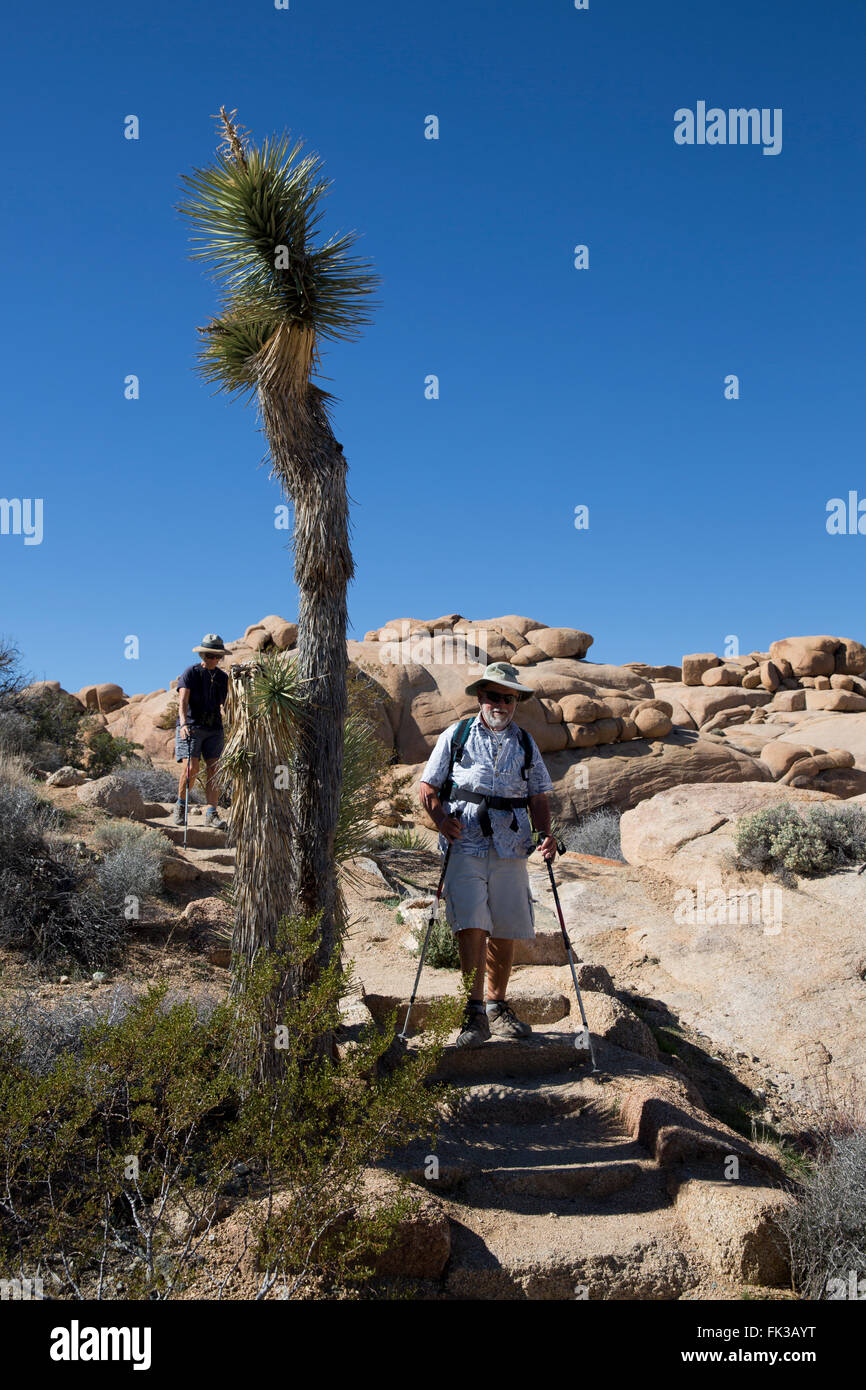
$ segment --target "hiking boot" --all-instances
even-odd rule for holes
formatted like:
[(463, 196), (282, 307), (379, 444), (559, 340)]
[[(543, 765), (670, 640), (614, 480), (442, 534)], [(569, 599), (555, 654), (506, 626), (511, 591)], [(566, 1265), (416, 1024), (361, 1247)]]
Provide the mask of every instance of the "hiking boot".
[(172, 824), (176, 826), (180, 826), (184, 825), (184, 802), (179, 800), (175, 803), (172, 820)]
[(480, 1046), (490, 1038), (490, 1027), (484, 1007), (475, 1009), (467, 1004), (461, 1024), (461, 1030), (456, 1040), (456, 1046), (470, 1048)]
[(206, 827), (220, 830), (224, 830), (228, 828), (228, 824), (226, 820), (220, 818), (218, 810), (212, 806), (208, 806), (205, 812), (204, 820)]
[(512, 1039), (525, 1039), (531, 1035), (532, 1029), (530, 1025), (518, 1019), (507, 1001), (496, 1001), (488, 1016), (491, 1034)]

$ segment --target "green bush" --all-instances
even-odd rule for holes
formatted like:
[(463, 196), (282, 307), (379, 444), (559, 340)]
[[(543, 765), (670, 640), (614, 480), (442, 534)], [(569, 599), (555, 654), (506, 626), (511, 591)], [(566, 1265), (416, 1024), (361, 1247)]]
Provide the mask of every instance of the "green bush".
[(52, 771), (63, 765), (81, 766), (83, 749), (82, 738), (86, 726), (83, 711), (67, 696), (58, 692), (44, 691), (35, 696), (24, 691), (0, 696), (0, 751), (27, 755), (31, 764), (43, 770)]
[[(435, 968), (460, 969), (459, 951), (456, 937), (445, 919), (437, 916), (430, 933), (426, 958), (426, 963)], [(413, 955), (419, 956), (423, 943), (423, 935), (421, 935)]]
[(427, 1025), (433, 1039), (385, 1075), (380, 1065), (393, 1043), (393, 1030), (368, 1029), (338, 1056), (315, 1046), (324, 1029), (337, 1028), (345, 978), (337, 961), (321, 973), (305, 997), (285, 1004), (280, 1072), (269, 1085), (258, 1084), (260, 1048), (276, 1041), (259, 1037), (262, 1001), (272, 995), (275, 979), (301, 967), (314, 951), (316, 923), (282, 920), (275, 951), (261, 953), (236, 996), (200, 1017), (190, 1001), (167, 1007), (164, 986), (150, 990), (118, 1020), (101, 1019), (38, 1075), (27, 1069), (22, 1036), (13, 1028), (0, 1035), (0, 1147), (4, 1155), (4, 1185), (0, 1213), (0, 1278), (23, 1268), (43, 1268), (56, 1298), (174, 1298), (196, 1281), (196, 1297), (220, 1297), (225, 1290), (208, 1269), (207, 1256), (216, 1222), (236, 1202), (244, 1205), (234, 1218), (234, 1237), (256, 1257), (258, 1297), (273, 1291), (288, 1299), (362, 1287), (412, 1202), (406, 1187), (374, 1208), (368, 1200), (367, 1169), (420, 1134), (433, 1137), (440, 1095), (428, 1084), (460, 1005), (442, 1006)]
[(736, 856), (739, 867), (758, 869), (789, 881), (796, 875), (813, 876), (827, 873), (836, 868), (866, 861), (866, 812), (858, 806), (831, 807), (825, 804), (807, 806), (804, 818), (790, 802), (741, 818), (736, 827)]
[(99, 727), (87, 734), (87, 745), (89, 750), (88, 771), (91, 777), (99, 777), (109, 774), (121, 763), (128, 758), (135, 756), (140, 750), (142, 746), (124, 738), (112, 736), (107, 729)]

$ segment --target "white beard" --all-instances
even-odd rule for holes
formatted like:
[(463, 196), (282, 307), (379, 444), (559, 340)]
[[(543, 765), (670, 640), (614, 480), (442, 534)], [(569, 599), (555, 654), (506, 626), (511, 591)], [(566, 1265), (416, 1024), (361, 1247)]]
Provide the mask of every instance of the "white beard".
[(512, 709), (507, 716), (491, 711), (489, 715), (483, 716), (493, 730), (498, 732), (503, 730), (508, 727), (513, 717), (514, 710)]

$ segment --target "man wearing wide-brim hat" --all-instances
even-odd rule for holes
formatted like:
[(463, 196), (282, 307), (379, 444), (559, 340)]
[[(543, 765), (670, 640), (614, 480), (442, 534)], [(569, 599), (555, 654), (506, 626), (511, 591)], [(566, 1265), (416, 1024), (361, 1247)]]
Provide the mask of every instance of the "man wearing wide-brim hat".
[(516, 940), (534, 938), (534, 918), (526, 858), (533, 850), (532, 825), (545, 836), (538, 850), (547, 861), (556, 855), (556, 842), (550, 833), (550, 812), (547, 797), (553, 783), (532, 736), (513, 722), (517, 703), (530, 699), (535, 692), (519, 682), (519, 671), (506, 662), (488, 664), (482, 677), (467, 685), (465, 693), (477, 696), (479, 708), (449, 779), (452, 742), (460, 721), (449, 726), (439, 737), (421, 776), (420, 799), (438, 828), (440, 851), (452, 846), (444, 887), (447, 920), (457, 937), (462, 972), (471, 976), (470, 996), (457, 1041), (458, 1046), (479, 1046), (493, 1034), (520, 1039), (532, 1033), (529, 1025), (517, 1018), (506, 997)]
[(228, 676), (218, 663), (230, 654), (219, 635), (208, 633), (193, 651), (201, 657), (201, 661), (185, 669), (177, 680), (178, 712), (175, 740), (175, 760), (185, 764), (180, 779), (174, 817), (174, 824), (183, 824), (188, 776), (190, 793), (198, 774), (201, 757), (206, 761), (206, 798), (205, 825), (220, 829), (227, 829), (227, 823), (218, 814), (217, 766), (224, 746), (222, 711), (228, 692)]

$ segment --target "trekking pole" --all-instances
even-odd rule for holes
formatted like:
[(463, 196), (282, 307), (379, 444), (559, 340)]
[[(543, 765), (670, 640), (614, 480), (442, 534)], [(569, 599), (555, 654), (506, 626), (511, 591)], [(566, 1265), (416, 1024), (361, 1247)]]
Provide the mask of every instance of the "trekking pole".
[(192, 749), (192, 730), (188, 723), (188, 750), (186, 776), (185, 797), (183, 849), (186, 850), (187, 846), (187, 829), (188, 823), (189, 791), (190, 773)]
[[(572, 947), (566, 928), (554, 876), (552, 861), (549, 858), (546, 862), (560, 926), (565, 944), (583, 1027), (582, 1034), (575, 1034), (575, 1047), (578, 1048), (584, 1039), (589, 1050), (593, 1074), (599, 1070), (597, 1065), (587, 1020), (577, 979)], [(565, 853), (565, 846), (561, 842), (557, 842), (558, 852)]]
[[(412, 1008), (415, 1001), (431, 931), (438, 913), (439, 902), (454, 841), (449, 841), (437, 889), (435, 901), (433, 905), (424, 938), (421, 954), (411, 997), (401, 1033), (397, 1035), (404, 1042), (408, 1041), (407, 1029)], [(450, 814), (458, 819), (462, 812), (458, 810)]]

